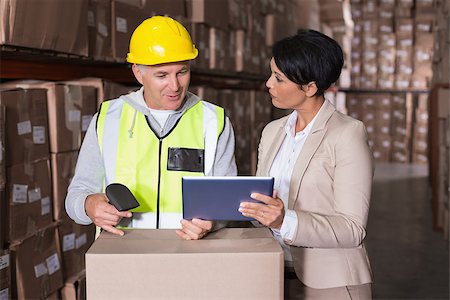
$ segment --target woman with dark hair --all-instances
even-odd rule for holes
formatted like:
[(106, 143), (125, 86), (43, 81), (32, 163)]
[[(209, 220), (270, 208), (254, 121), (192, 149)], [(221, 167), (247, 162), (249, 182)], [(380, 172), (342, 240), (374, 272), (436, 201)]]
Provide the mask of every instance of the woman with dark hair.
[(273, 47), (273, 57), (270, 62), (271, 75), (266, 83), (274, 106), (283, 109), (293, 109), (291, 114), (268, 124), (263, 131), (259, 147), (257, 176), (272, 176), (276, 179), (273, 197), (255, 193), (251, 197), (264, 203), (242, 202), (240, 210), (243, 215), (254, 218), (263, 225), (269, 227), (285, 251), (285, 299), (370, 299), (372, 276), (369, 261), (364, 243), (369, 207), (373, 174), (373, 160), (367, 141), (367, 135), (363, 123), (339, 112), (324, 96), (324, 92), (339, 78), (343, 64), (343, 53), (337, 42), (322, 33), (312, 30), (300, 30), (296, 35), (277, 42)]

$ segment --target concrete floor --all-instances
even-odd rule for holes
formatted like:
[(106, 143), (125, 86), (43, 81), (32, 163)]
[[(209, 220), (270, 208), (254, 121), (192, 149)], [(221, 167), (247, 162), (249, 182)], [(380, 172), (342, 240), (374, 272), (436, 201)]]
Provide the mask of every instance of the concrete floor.
[(376, 167), (368, 228), (367, 245), (374, 275), (373, 294), (374, 299), (449, 299), (449, 242), (444, 240), (443, 233), (432, 231), (431, 210), (429, 195), (427, 167), (414, 165), (378, 164)]

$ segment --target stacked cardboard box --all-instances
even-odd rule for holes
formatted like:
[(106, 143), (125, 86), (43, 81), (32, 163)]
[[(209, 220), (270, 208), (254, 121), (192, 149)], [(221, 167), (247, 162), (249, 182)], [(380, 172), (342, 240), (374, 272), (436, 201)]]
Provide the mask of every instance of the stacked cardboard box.
[(88, 56), (88, 39), (87, 20), (88, 0), (72, 1), (48, 1), (5, 0), (0, 2), (0, 45), (6, 45), (42, 49), (84, 56)]
[(7, 210), (6, 187), (6, 178), (5, 155), (5, 127), (6, 123), (5, 112), (5, 106), (2, 104), (0, 104), (0, 250), (7, 248), (7, 225), (8, 221), (7, 216)]
[[(223, 107), (233, 126), (235, 137), (235, 153), (236, 163), (238, 167), (238, 173), (241, 175), (250, 175), (252, 170), (251, 161), (251, 150), (250, 146), (251, 134), (251, 125), (250, 121), (251, 117), (250, 91), (246, 90), (233, 90), (225, 89), (219, 91), (219, 105)], [(235, 99), (239, 99), (239, 101), (235, 101)]]
[(14, 258), (12, 264), (12, 272), (14, 275), (16, 286), (13, 290), (12, 297), (22, 299), (44, 299), (55, 293), (62, 287), (63, 283), (61, 260), (61, 256), (57, 242), (56, 235), (56, 226), (52, 226), (37, 232), (32, 236), (23, 241), (22, 243), (11, 246), (11, 252)]
[[(352, 43), (352, 88), (389, 89), (426, 88), (430, 87), (433, 37), (431, 33), (433, 29), (432, 23), (433, 1), (427, 0), (419, 0), (414, 11), (412, 0), (401, 0), (396, 2), (392, 0), (382, 0), (378, 2), (373, 0), (359, 0), (351, 2), (355, 24), (355, 34)], [(360, 33), (364, 31), (364, 37)]]
[(13, 89), (0, 91), (0, 101), (6, 108), (7, 120), (6, 127), (6, 143), (7, 191), (8, 207), (7, 211), (8, 219), (8, 238), (9, 242), (19, 241), (52, 223), (50, 172), (49, 165), (49, 146), (47, 112), (47, 99), (45, 90), (33, 89)]
[[(12, 255), (11, 263), (13, 266), (11, 291), (12, 297), (22, 297), (37, 298), (46, 296), (55, 291), (61, 286), (62, 282), (54, 281), (53, 287), (46, 286), (49, 282), (47, 277), (40, 278), (40, 284), (24, 284), (21, 271), (17, 271), (16, 266), (20, 264), (16, 250), (25, 247), (35, 236), (40, 234), (52, 225), (51, 185), (49, 155), (49, 143), (47, 109), (47, 98), (46, 91), (42, 89), (3, 89), (0, 93), (0, 103), (6, 106), (7, 123), (5, 127), (6, 133), (6, 159), (7, 173), (6, 177), (7, 221), (7, 233), (9, 245)], [(38, 276), (33, 273), (28, 272), (32, 281), (40, 277), (43, 273)], [(31, 257), (32, 250), (28, 250), (27, 256)], [(56, 239), (53, 240), (56, 248)], [(31, 272), (33, 267), (30, 263)], [(56, 256), (55, 260), (61, 258)]]
[(9, 250), (0, 250), (0, 299), (10, 299), (11, 295), (11, 280), (10, 259)]

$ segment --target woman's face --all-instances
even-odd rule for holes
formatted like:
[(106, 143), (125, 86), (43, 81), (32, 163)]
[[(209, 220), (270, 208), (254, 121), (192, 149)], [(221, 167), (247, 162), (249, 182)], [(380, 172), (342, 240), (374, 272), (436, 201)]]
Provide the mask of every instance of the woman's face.
[(299, 85), (293, 82), (286, 77), (279, 69), (276, 65), (273, 57), (270, 62), (271, 74), (269, 78), (266, 82), (266, 86), (268, 87), (270, 96), (272, 100), (272, 104), (276, 107), (282, 109), (299, 109), (306, 100), (306, 96)]

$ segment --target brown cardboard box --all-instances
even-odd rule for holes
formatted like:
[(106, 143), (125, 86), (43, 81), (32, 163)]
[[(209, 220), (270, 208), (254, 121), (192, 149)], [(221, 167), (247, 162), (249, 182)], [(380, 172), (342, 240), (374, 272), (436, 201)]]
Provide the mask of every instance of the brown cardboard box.
[(0, 5), (2, 13), (0, 13), (0, 44), (19, 46), (33, 48), (52, 50), (85, 56), (88, 54), (87, 39), (87, 0), (71, 1), (55, 1), (51, 0), (29, 1), (3, 0)]
[(439, 89), (438, 92), (438, 117), (441, 118), (449, 118), (450, 116), (450, 90), (448, 89)]
[[(57, 31), (55, 38), (56, 40), (54, 48), (56, 51), (87, 56), (88, 54), (88, 29), (87, 22), (88, 0), (66, 1), (51, 1), (47, 0), (43, 2), (50, 2), (50, 5), (58, 4), (60, 7), (55, 15), (49, 17), (60, 21), (56, 26)], [(27, 24), (34, 24), (34, 22), (27, 22)], [(40, 11), (46, 11), (41, 8)], [(37, 14), (35, 11), (33, 15)]]
[(60, 247), (60, 251), (62, 255), (62, 266), (64, 283), (71, 277), (76, 275), (85, 269), (85, 254), (94, 241), (96, 229), (93, 224), (87, 226), (77, 224), (71, 220), (66, 221), (58, 225), (58, 244)]
[(52, 182), (53, 213), (54, 220), (70, 220), (65, 210), (65, 198), (67, 194), (67, 190), (70, 183), (74, 174), (78, 156), (78, 151), (73, 151), (69, 152), (57, 153), (52, 153), (51, 156)]
[(202, 0), (186, 0), (187, 16), (191, 22), (196, 23), (204, 23), (212, 27), (216, 27), (223, 30), (228, 30), (229, 20), (229, 8), (227, 0), (216, 0), (212, 1)]
[(9, 251), (7, 250), (0, 250), (0, 299), (10, 299), (11, 295), (10, 296), (11, 288), (11, 277), (10, 262), (10, 258)]
[(66, 281), (64, 286), (61, 290), (61, 296), (62, 300), (82, 300), (86, 299), (86, 279), (85, 270), (84, 270), (78, 274), (77, 275), (70, 278)]
[(129, 48), (129, 44), (132, 34), (137, 26), (149, 16), (141, 8), (128, 4), (114, 0), (112, 0), (112, 47), (114, 59), (120, 62), (125, 62)]
[(54, 153), (67, 151), (78, 150), (93, 116), (96, 111), (96, 89), (92, 87), (72, 85), (61, 83), (34, 81), (21, 81), (10, 84), (25, 88), (42, 88), (47, 90), (47, 98), (48, 118), (50, 142), (50, 152)]
[(5, 133), (6, 119), (5, 112), (6, 108), (5, 105), (1, 104), (1, 100), (0, 103), (0, 190), (4, 190), (5, 188), (6, 183), (5, 154)]
[(65, 81), (66, 84), (73, 85), (87, 86), (96, 88), (97, 92), (97, 109), (103, 101), (115, 99), (119, 97), (132, 91), (136, 91), (141, 87), (137, 86), (128, 86), (103, 79), (99, 78), (89, 77), (78, 79), (77, 80)]
[(158, 15), (167, 15), (177, 19), (186, 18), (186, 9), (185, 0), (143, 0), (144, 4), (143, 5), (143, 10), (147, 16)]
[(8, 231), (8, 224), (7, 211), (8, 205), (6, 196), (6, 192), (4, 189), (0, 189), (0, 251), (3, 249), (7, 249)]
[(32, 163), (13, 165), (7, 169), (7, 197), (9, 205), (8, 211), (9, 227), (9, 242), (21, 240), (33, 234), (40, 229), (44, 228), (52, 223), (51, 190), (50, 168), (48, 159)]
[(10, 248), (14, 258), (12, 263), (13, 267), (13, 275), (16, 282), (17, 290), (12, 293), (13, 298), (26, 299), (44, 299), (51, 295), (63, 286), (61, 263), (61, 256), (57, 247), (56, 232), (56, 227), (52, 226), (44, 230), (41, 230), (21, 243)]
[[(6, 106), (6, 112), (7, 116), (6, 123), (6, 141), (5, 146), (6, 166), (10, 166), (14, 164), (19, 164), (25, 162), (30, 162), (49, 157), (49, 143), (47, 113), (47, 98), (46, 91), (41, 89), (16, 89), (12, 90), (2, 90), (0, 93), (0, 103)], [(0, 85), (0, 89), (4, 87), (4, 85)]]
[(191, 62), (191, 65), (197, 68), (202, 69), (208, 69), (210, 60), (210, 53), (209, 30), (211, 28), (204, 24), (195, 23), (192, 24), (191, 35), (192, 40), (196, 46), (199, 52), (199, 54), (197, 58)]
[(96, 89), (92, 87), (50, 83), (42, 86), (47, 87), (48, 105), (48, 115), (50, 134), (50, 152), (54, 153), (67, 151), (78, 150), (93, 116), (96, 111), (96, 104), (97, 100), (96, 93)]
[(228, 1), (229, 9), (229, 26), (233, 29), (235, 30), (240, 29), (245, 30), (247, 29), (248, 21), (248, 17), (246, 13), (245, 6), (245, 0), (230, 0)]
[(89, 33), (88, 49), (89, 57), (93, 57), (97, 60), (112, 60), (113, 57), (112, 52), (112, 44), (111, 40), (112, 36), (111, 9), (111, 0), (89, 0), (88, 13), (88, 35)]
[[(122, 238), (103, 231), (86, 254), (87, 295), (88, 299), (125, 299), (148, 298), (183, 299), (209, 299), (219, 296), (224, 299), (283, 299), (283, 251), (267, 228), (226, 228), (210, 234), (200, 241), (188, 241), (180, 239), (173, 230), (128, 230)], [(192, 288), (197, 286), (201, 282), (201, 288)]]

